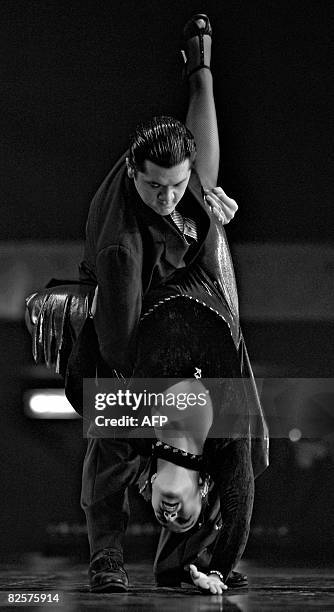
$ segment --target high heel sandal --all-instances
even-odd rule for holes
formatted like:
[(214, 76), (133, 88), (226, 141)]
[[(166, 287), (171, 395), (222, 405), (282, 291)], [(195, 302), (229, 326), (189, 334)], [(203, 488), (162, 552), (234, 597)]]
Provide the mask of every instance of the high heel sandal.
[[(203, 68), (210, 70), (210, 66), (206, 65), (204, 62), (204, 35), (212, 36), (212, 28), (208, 16), (204, 14), (196, 14), (187, 22), (185, 26), (183, 31), (184, 47), (186, 47), (187, 41), (192, 38), (196, 36), (199, 38), (199, 65), (192, 69), (187, 75), (188, 78), (197, 71)], [(204, 27), (199, 27), (195, 21), (202, 20), (206, 23)], [(187, 52), (183, 49), (183, 56), (187, 64)]]

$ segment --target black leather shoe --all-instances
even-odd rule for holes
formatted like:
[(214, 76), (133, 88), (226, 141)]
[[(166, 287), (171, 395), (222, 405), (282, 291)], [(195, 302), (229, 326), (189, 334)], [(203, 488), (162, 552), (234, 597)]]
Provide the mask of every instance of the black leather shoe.
[(230, 574), (229, 578), (227, 579), (226, 584), (229, 588), (236, 588), (248, 586), (248, 580), (247, 576), (233, 570)]
[(114, 551), (106, 549), (93, 558), (89, 568), (90, 590), (95, 593), (116, 592), (124, 592), (128, 590), (129, 584), (128, 576), (121, 561), (115, 556)]

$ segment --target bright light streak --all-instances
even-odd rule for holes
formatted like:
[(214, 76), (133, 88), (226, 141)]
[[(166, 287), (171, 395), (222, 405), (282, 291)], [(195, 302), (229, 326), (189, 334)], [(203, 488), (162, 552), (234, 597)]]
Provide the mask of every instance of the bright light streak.
[(65, 396), (65, 393), (63, 389), (36, 389), (25, 392), (24, 397), (24, 409), (27, 416), (32, 418), (49, 419), (71, 419), (79, 417)]

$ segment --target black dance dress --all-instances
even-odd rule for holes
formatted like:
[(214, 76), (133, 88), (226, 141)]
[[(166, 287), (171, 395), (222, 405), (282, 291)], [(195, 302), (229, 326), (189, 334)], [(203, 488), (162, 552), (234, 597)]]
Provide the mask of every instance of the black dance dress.
[[(168, 282), (150, 291), (144, 302), (137, 338), (137, 357), (133, 377), (166, 379), (164, 390), (178, 379), (193, 378), (199, 371), (204, 386), (209, 389), (213, 407), (213, 423), (205, 443), (200, 465), (193, 468), (210, 478), (210, 488), (198, 522), (189, 532), (177, 534), (162, 528), (153, 570), (158, 584), (172, 586), (190, 580), (189, 565), (194, 564), (202, 571), (219, 570), (226, 580), (241, 557), (248, 537), (254, 494), (254, 479), (251, 450), (252, 446), (250, 418), (257, 397), (244, 380), (243, 364), (240, 358), (243, 341), (239, 327), (237, 296), (234, 286), (233, 270), (230, 266), (230, 286), (226, 281), (225, 292), (199, 260), (185, 271), (180, 271)], [(192, 460), (162, 444), (153, 444), (153, 454), (139, 480), (139, 488), (148, 498), (151, 474), (156, 470), (156, 458), (161, 457), (188, 468)], [(230, 256), (224, 239), (225, 258)], [(262, 418), (260, 404), (255, 409)], [(221, 228), (217, 238), (225, 231)]]

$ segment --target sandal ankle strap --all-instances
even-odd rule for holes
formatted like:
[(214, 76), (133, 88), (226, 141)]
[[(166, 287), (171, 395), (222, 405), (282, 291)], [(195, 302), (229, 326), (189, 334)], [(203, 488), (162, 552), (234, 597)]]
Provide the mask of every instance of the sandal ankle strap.
[(211, 67), (204, 64), (196, 67), (192, 70), (191, 71), (191, 72), (187, 74), (187, 78), (188, 78), (194, 74), (196, 72), (204, 68), (204, 69), (208, 69), (211, 73)]

